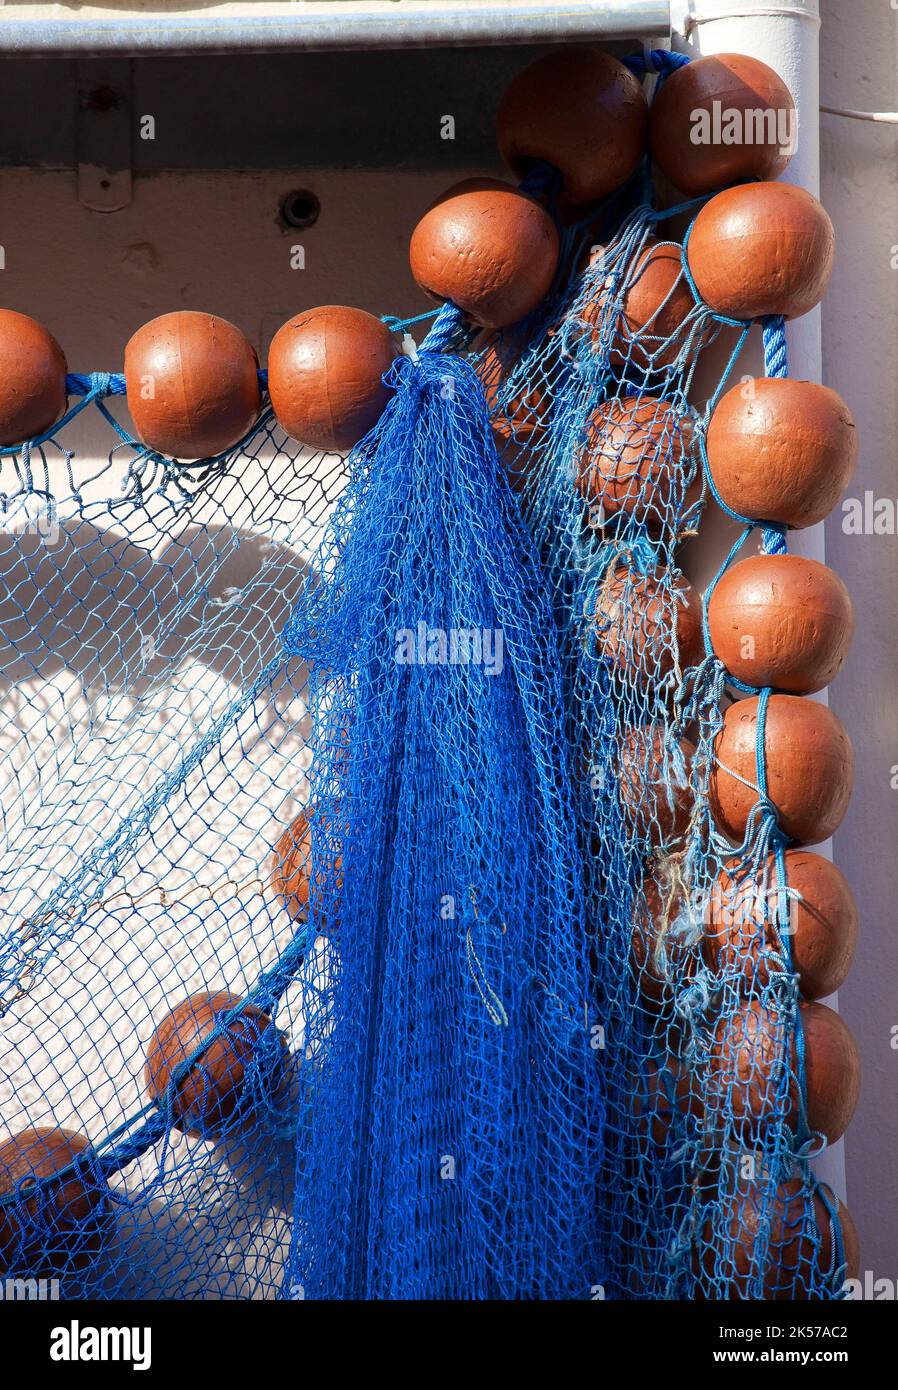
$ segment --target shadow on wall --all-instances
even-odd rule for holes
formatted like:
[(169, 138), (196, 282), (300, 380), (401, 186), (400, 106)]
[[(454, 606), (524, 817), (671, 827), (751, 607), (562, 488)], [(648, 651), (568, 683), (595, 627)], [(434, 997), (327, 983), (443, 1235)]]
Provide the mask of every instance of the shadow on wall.
[[(188, 1158), (179, 1144), (177, 1164), (169, 1158), (170, 1169), (153, 1196), (114, 1208), (114, 1233), (108, 1231), (102, 1247), (113, 1256), (103, 1281), (116, 1298), (144, 1298), (177, 1287), (179, 1298), (209, 1297), (210, 1288), (227, 1297), (245, 1297), (247, 1289), (258, 1288), (260, 1273), (267, 1283), (275, 1284), (289, 1245), (296, 1148), (292, 1139), (282, 1138), (272, 1150), (270, 1134), (256, 1128), (254, 1135)], [(202, 1151), (203, 1142), (192, 1141)]]
[[(186, 663), (199, 662), (235, 686), (253, 677), (279, 652), (282, 631), (311, 570), (291, 548), (254, 533), (227, 526), (187, 527), (157, 558), (122, 535), (82, 521), (62, 524), (45, 537), (32, 530), (0, 533), (0, 681), (7, 686), (35, 678), (48, 679), (64, 669), (76, 675), (89, 690), (145, 696)], [(304, 668), (293, 679), (301, 685), (305, 678)]]

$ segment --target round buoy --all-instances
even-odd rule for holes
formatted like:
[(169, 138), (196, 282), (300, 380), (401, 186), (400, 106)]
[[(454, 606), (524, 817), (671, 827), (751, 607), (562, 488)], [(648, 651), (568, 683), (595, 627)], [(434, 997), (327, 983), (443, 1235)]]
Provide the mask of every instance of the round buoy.
[[(765, 727), (765, 745), (768, 794), (785, 835), (800, 843), (813, 844), (827, 840), (842, 822), (850, 799), (853, 779), (853, 750), (846, 730), (829, 708), (814, 701), (791, 695), (770, 696)], [(710, 776), (709, 795), (711, 810), (718, 828), (734, 842), (742, 842), (749, 814), (758, 800), (756, 754), (758, 697), (750, 697), (732, 704), (725, 712), (723, 725), (714, 744), (715, 763)]]
[(704, 652), (700, 603), (692, 587), (684, 577), (660, 568), (643, 574), (619, 566), (607, 576), (596, 601), (596, 639), (599, 652), (631, 681), (652, 681), (667, 676), (676, 668), (681, 673), (700, 662)]
[(688, 263), (700, 297), (714, 312), (743, 321), (779, 314), (788, 319), (806, 314), (821, 301), (829, 280), (834, 258), (834, 234), (831, 221), (820, 203), (803, 189), (787, 184), (768, 182), (746, 184), (725, 190), (705, 204), (694, 221), (688, 244)]
[[(771, 1205), (766, 1189), (742, 1184), (720, 1214), (706, 1222), (695, 1261), (702, 1279), (701, 1295), (707, 1298), (749, 1299), (757, 1296), (757, 1280), (761, 1279), (761, 1295), (766, 1301), (804, 1300), (837, 1273), (830, 1215), (822, 1196), (817, 1192), (809, 1195), (801, 1178), (790, 1178), (776, 1189)], [(840, 1222), (847, 1278), (858, 1278), (860, 1251), (855, 1225), (843, 1203), (834, 1201)], [(763, 1239), (767, 1242), (763, 1266), (759, 1268), (761, 1253), (758, 1244)]]
[(807, 1122), (811, 1133), (822, 1133), (831, 1145), (844, 1134), (854, 1114), (860, 1093), (861, 1079), (860, 1059), (856, 1043), (847, 1025), (834, 1010), (816, 1001), (800, 1003), (801, 1022), (804, 1034), (804, 1065), (807, 1101)]
[(619, 60), (595, 48), (562, 48), (536, 60), (510, 81), (499, 106), (496, 140), (504, 160), (519, 178), (524, 178), (535, 163), (548, 163), (561, 174), (565, 199), (576, 205), (595, 201), (622, 185), (635, 170), (646, 148), (648, 109), (642, 85)]
[(671, 846), (686, 834), (694, 807), (694, 795), (691, 784), (691, 771), (695, 748), (685, 737), (677, 741), (683, 769), (678, 768), (679, 759), (672, 753), (662, 724), (652, 724), (627, 730), (621, 735), (618, 759), (617, 788), (625, 824), (630, 833), (654, 849)]
[[(592, 327), (596, 337), (611, 332), (608, 347), (610, 364), (617, 368), (633, 368), (639, 373), (666, 368), (672, 364), (684, 345), (684, 323), (696, 306), (693, 294), (683, 271), (681, 249), (679, 245), (650, 238), (638, 252), (631, 267), (624, 274), (621, 288), (614, 289), (609, 278), (602, 281), (593, 297), (579, 312), (580, 318)], [(621, 301), (619, 307), (612, 315), (610, 331), (608, 324), (609, 305), (612, 295)]]
[(774, 180), (782, 173), (794, 152), (796, 115), (793, 98), (782, 79), (767, 64), (746, 55), (726, 53), (694, 59), (669, 75), (653, 100), (650, 116), (650, 143), (654, 163), (677, 188), (691, 197), (714, 192), (729, 184), (750, 180)]
[(268, 386), (272, 407), (283, 431), (309, 448), (331, 452), (345, 452), (357, 443), (380, 418), (392, 394), (383, 380), (398, 352), (392, 333), (379, 319), (357, 308), (327, 305), (296, 314), (277, 331), (270, 346), (268, 361)]
[(858, 931), (858, 909), (850, 888), (840, 869), (820, 855), (799, 848), (785, 851), (785, 896), (782, 907), (787, 925), (786, 956), (780, 941), (781, 904), (774, 857), (769, 858), (758, 876), (740, 874), (737, 866), (722, 869), (709, 894), (705, 924), (704, 955), (712, 969), (741, 978), (747, 991), (765, 986), (774, 971), (784, 969), (787, 958), (798, 977), (799, 990), (806, 999), (820, 999), (836, 991), (847, 976), (855, 950)]
[(228, 450), (250, 431), (260, 411), (257, 356), (242, 331), (226, 320), (203, 312), (177, 311), (153, 319), (133, 334), (125, 349), (125, 372), (128, 406), (138, 435), (152, 449), (179, 459), (206, 458)]
[(550, 289), (558, 260), (559, 242), (555, 225), (543, 206), (510, 185), (493, 179), (471, 179), (453, 186), (429, 208), (414, 230), (410, 246), (410, 264), (415, 281), (433, 298), (452, 301), (475, 323), (488, 328), (502, 328), (517, 322), (534, 310)]
[[(146, 1089), (151, 1098), (167, 1105), (166, 1093), (174, 1073), (211, 1034), (221, 1016), (234, 1010), (241, 1010), (221, 1036), (214, 1038), (178, 1083), (172, 1101), (173, 1124), (194, 1136), (215, 1137), (236, 1113), (242, 1097), (246, 1072), (266, 1030), (274, 1025), (269, 1017), (254, 1005), (229, 992), (199, 993), (182, 1001), (158, 1023), (148, 1046), (145, 1070)], [(280, 1078), (273, 1085), (276, 1093)]]
[(728, 391), (717, 404), (708, 425), (706, 442), (709, 470), (722, 501), (740, 516), (802, 528), (821, 522), (837, 504), (854, 472), (858, 449), (856, 429), (848, 408), (835, 391), (815, 383), (787, 378), (759, 378), (746, 381)]
[(769, 687), (797, 694), (811, 694), (830, 684), (843, 665), (853, 636), (854, 622), (851, 600), (842, 581), (831, 568), (812, 559), (790, 554), (760, 554), (743, 559), (726, 570), (713, 590), (708, 606), (709, 633), (714, 651), (732, 677), (755, 688)]
[(43, 1268), (58, 1269), (70, 1263), (86, 1240), (85, 1224), (103, 1203), (106, 1187), (83, 1163), (54, 1183), (43, 1185), (39, 1193), (28, 1196), (28, 1184), (33, 1180), (51, 1178), (87, 1153), (91, 1145), (83, 1135), (63, 1128), (39, 1127), (22, 1131), (0, 1143), (0, 1197), (19, 1191), (19, 1200), (0, 1207), (0, 1271), (29, 1266), (38, 1272)]
[(308, 908), (310, 880), (311, 830), (308, 813), (304, 809), (299, 815), (282, 833), (273, 849), (270, 880), (272, 889), (292, 918), (304, 918)]
[(686, 490), (679, 475), (688, 465), (693, 435), (691, 417), (667, 401), (644, 395), (612, 400), (597, 408), (586, 421), (586, 437), (576, 460), (578, 489), (589, 505), (592, 521), (624, 513), (654, 530), (673, 520), (672, 511), (678, 502), (681, 510)]
[[(787, 1014), (755, 998), (718, 1022), (709, 1062), (709, 1096), (720, 1113), (729, 1117), (737, 1133), (750, 1147), (757, 1130), (782, 1111), (791, 1129), (797, 1129), (800, 1111), (795, 1037)], [(800, 1002), (798, 1015), (804, 1036), (804, 1070), (807, 1125), (812, 1133), (821, 1133), (833, 1144), (846, 1130), (856, 1107), (860, 1089), (860, 1063), (857, 1047), (847, 1026), (833, 1010), (817, 1002)]]
[[(289, 915), (296, 920), (305, 920), (308, 915), (312, 877), (311, 870), (311, 823), (316, 814), (316, 808), (308, 807), (282, 832), (273, 851), (271, 866), (271, 887), (284, 906)], [(330, 856), (325, 846), (324, 860), (333, 858), (333, 871), (336, 887), (340, 886), (342, 875), (342, 858), (339, 853)], [(314, 880), (316, 894), (324, 890), (327, 879), (326, 870), (319, 861)], [(330, 822), (327, 817), (322, 828), (326, 831)], [(317, 922), (319, 929), (324, 924)]]
[(754, 1126), (775, 1114), (784, 1099), (789, 1108), (789, 1121), (794, 1124), (794, 1078), (791, 1071), (792, 1048), (786, 1016), (763, 1005), (759, 999), (753, 999), (720, 1020), (716, 1028), (709, 1063), (708, 1086), (709, 1098), (741, 1138)]
[(40, 324), (29, 316), (7, 309), (0, 309), (0, 447), (10, 447), (45, 434), (65, 412), (67, 404), (66, 384), (67, 364), (62, 349), (54, 337)]

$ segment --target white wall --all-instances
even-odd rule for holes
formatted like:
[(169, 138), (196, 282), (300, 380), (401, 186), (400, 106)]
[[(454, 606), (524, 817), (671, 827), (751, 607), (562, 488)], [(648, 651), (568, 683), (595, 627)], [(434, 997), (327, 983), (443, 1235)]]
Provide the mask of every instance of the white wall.
[[(898, 754), (898, 536), (845, 534), (838, 511), (826, 522), (826, 556), (849, 586), (855, 604), (857, 630), (850, 659), (830, 691), (830, 703), (853, 737), (856, 759), (855, 792), (848, 815), (834, 842), (834, 857), (853, 885), (860, 907), (861, 929), (856, 963), (839, 993), (840, 1010), (858, 1042), (864, 1067), (860, 1106), (845, 1139), (848, 1203), (862, 1239), (862, 1268), (894, 1280), (898, 1266), (898, 1057), (891, 1034), (898, 1024), (898, 790), (894, 774)], [(833, 280), (823, 305), (823, 380), (843, 395), (855, 415), (860, 439), (860, 463), (848, 496), (862, 499), (866, 490), (898, 507), (898, 265), (892, 262), (898, 240), (898, 126), (873, 124), (824, 114), (821, 118), (821, 197), (837, 228), (837, 256)], [(885, 0), (822, 0), (821, 104), (865, 110), (898, 110), (898, 11)]]

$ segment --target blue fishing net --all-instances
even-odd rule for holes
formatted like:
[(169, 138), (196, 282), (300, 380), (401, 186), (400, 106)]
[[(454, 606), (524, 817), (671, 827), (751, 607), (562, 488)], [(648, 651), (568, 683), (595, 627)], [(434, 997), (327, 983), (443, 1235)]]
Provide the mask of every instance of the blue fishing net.
[[(553, 291), (530, 320), (502, 334), (475, 334), (451, 305), (394, 363), (385, 415), (347, 459), (301, 450), (278, 431), (270, 411), (229, 455), (185, 466), (135, 444), (106, 405), (120, 377), (70, 378), (80, 403), (49, 436), (5, 455), (2, 605), (3, 791), (0, 1100), (4, 1136), (29, 1134), (27, 1151), (0, 1147), (0, 1262), (4, 1275), (58, 1278), (63, 1297), (223, 1298), (823, 1298), (838, 1294), (845, 1264), (835, 1202), (811, 1177), (798, 994), (790, 967), (783, 838), (765, 794), (764, 739), (759, 739), (758, 802), (741, 847), (724, 840), (707, 807), (727, 680), (677, 560), (709, 502), (703, 431), (750, 332), (712, 313), (695, 294), (670, 219), (698, 208), (655, 211), (645, 170), (563, 236)], [(66, 448), (66, 423), (83, 407), (100, 409), (120, 441), (91, 478)], [(629, 325), (622, 306), (650, 256), (676, 266), (670, 295), (652, 322)], [(708, 928), (741, 912), (751, 947), (743, 955), (708, 951)], [(786, 372), (782, 322), (763, 326), (768, 374)], [(716, 342), (720, 368), (710, 393), (695, 383), (698, 357)], [(555, 212), (553, 178), (538, 169), (528, 182)], [(684, 294), (689, 304), (670, 329), (664, 308)], [(764, 547), (783, 549), (783, 532), (763, 529)], [(721, 907), (721, 871), (737, 888)]]

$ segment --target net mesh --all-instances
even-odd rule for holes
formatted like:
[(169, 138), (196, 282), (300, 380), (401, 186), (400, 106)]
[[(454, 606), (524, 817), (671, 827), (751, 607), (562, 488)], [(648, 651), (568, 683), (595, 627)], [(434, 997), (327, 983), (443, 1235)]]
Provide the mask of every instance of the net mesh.
[[(385, 416), (348, 459), (303, 451), (277, 431), (270, 412), (231, 455), (185, 468), (122, 438), (92, 478), (65, 447), (65, 427), (7, 457), (2, 567), (2, 889), (0, 1111), (8, 1135), (31, 1131), (28, 1163), (2, 1149), (1, 1272), (59, 1278), (64, 1297), (823, 1298), (838, 1293), (845, 1263), (835, 1203), (811, 1176), (799, 1000), (790, 962), (783, 840), (766, 797), (761, 737), (757, 808), (738, 847), (714, 828), (707, 801), (727, 676), (708, 645), (701, 604), (678, 569), (679, 546), (697, 532), (707, 497), (703, 430), (749, 335), (699, 302), (669, 224), (681, 210), (654, 211), (644, 170), (584, 223), (563, 227), (559, 275), (540, 311), (512, 332), (475, 336), (448, 305), (421, 346), (396, 359)], [(671, 289), (649, 322), (628, 318), (628, 290), (661, 267)], [(785, 371), (782, 323), (764, 326), (768, 373)], [(118, 381), (87, 377), (75, 383), (98, 409)], [(696, 366), (716, 343), (714, 388), (696, 388)], [(553, 181), (536, 170), (532, 180), (554, 210)], [(782, 533), (763, 530), (765, 548), (783, 549)]]

